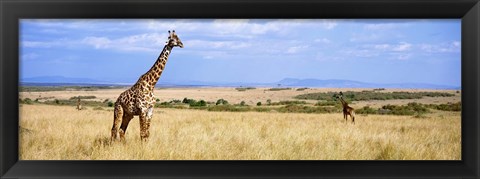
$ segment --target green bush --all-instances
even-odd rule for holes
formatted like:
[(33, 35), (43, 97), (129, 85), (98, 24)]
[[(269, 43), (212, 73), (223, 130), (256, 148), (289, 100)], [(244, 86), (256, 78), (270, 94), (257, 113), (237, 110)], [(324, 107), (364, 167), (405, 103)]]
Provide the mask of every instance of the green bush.
[(406, 105), (399, 106), (397, 105), (388, 105), (382, 106), (381, 110), (382, 109), (386, 110), (384, 111), (389, 111), (389, 112), (385, 114), (402, 115), (408, 115), (421, 114), (429, 112), (429, 110), (423, 105), (422, 104), (413, 102), (414, 103), (409, 103)]
[(223, 99), (222, 97), (222, 99), (218, 99), (216, 103), (216, 105), (221, 105), (219, 104), (223, 105), (227, 105), (228, 103), (228, 101)]
[(202, 100), (199, 101), (191, 100), (189, 104), (190, 107), (202, 107), (207, 105), (206, 101)]
[(277, 111), (285, 113), (291, 113), (289, 112), (296, 113), (330, 113), (337, 112), (341, 111), (337, 108), (333, 107), (315, 107), (300, 105), (287, 105), (277, 109)]
[(253, 87), (241, 87), (239, 88), (234, 88), (238, 91), (243, 91), (257, 89)]
[(307, 104), (306, 101), (282, 101), (278, 102), (271, 103), (268, 105), (286, 105), (301, 104)]
[(23, 100), (19, 99), (19, 102), (23, 104), (33, 104), (33, 102), (30, 98), (26, 98)]
[(378, 114), (378, 110), (372, 108), (368, 106), (364, 106), (363, 108), (357, 109), (356, 108), (355, 113), (360, 114)]
[(246, 107), (238, 107), (231, 105), (217, 105), (213, 106), (210, 106), (206, 109), (209, 111), (224, 111), (237, 112), (241, 112), (250, 111), (250, 108)]
[(267, 90), (270, 91), (276, 91), (287, 90), (291, 90), (291, 88), (271, 88)]
[(260, 106), (263, 104), (261, 102), (256, 102), (258, 103), (255, 105)]
[(95, 96), (73, 96), (75, 97), (71, 97), (70, 100), (87, 99), (94, 99), (97, 97)]
[(340, 102), (334, 101), (320, 101), (316, 103), (315, 106), (336, 106), (340, 105)]
[[(419, 99), (423, 97), (445, 97), (454, 96), (454, 94), (437, 92), (385, 92), (367, 91), (355, 92), (351, 91), (343, 92), (344, 96), (344, 99), (348, 101), (354, 101), (375, 100), (379, 100), (402, 99)], [(297, 99), (324, 100), (331, 100), (335, 99), (337, 92), (320, 92), (318, 93), (311, 93), (294, 96)]]
[(450, 102), (446, 104), (428, 104), (427, 107), (430, 108), (438, 110), (447, 111), (461, 111), (462, 107), (462, 106), (461, 102), (454, 103), (450, 103)]
[(197, 102), (196, 101), (192, 99), (184, 98), (182, 101), (182, 103), (189, 104)]
[(246, 105), (245, 101), (241, 101), (239, 105), (241, 106), (245, 106)]

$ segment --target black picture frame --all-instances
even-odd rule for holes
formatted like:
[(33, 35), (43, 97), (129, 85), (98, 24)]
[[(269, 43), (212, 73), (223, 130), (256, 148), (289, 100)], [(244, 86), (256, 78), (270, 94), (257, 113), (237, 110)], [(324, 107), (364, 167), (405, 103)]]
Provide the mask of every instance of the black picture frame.
[[(173, 1), (169, 0), (158, 1), (148, 0), (137, 1), (83, 0), (40, 0), (36, 1), (26, 0), (1, 0), (0, 5), (1, 31), (0, 94), (0, 177), (5, 178), (103, 178), (108, 177), (117, 178), (121, 177), (186, 178), (194, 177), (213, 178), (249, 177), (262, 178), (306, 177), (321, 178), (383, 178), (387, 177), (404, 178), (480, 178), (479, 161), (479, 128), (479, 106), (480, 14), (479, 0), (307, 0), (294, 1), (290, 0), (204, 0), (200, 1), (188, 0)], [(462, 161), (457, 161), (18, 161), (18, 122), (19, 117), (18, 100), (19, 22), (21, 18), (196, 18), (400, 18), (404, 19), (415, 18), (455, 18), (462, 19), (462, 66)]]

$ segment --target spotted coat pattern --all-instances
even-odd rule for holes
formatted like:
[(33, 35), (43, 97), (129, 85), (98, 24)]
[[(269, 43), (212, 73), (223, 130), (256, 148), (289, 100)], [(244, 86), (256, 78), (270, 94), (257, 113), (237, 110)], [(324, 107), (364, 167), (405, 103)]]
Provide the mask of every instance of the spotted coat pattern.
[(173, 33), (170, 33), (169, 39), (166, 44), (154, 65), (150, 69), (149, 71), (142, 75), (134, 85), (119, 95), (114, 105), (114, 117), (113, 126), (111, 132), (111, 141), (119, 137), (123, 140), (125, 139), (125, 134), (130, 120), (135, 116), (139, 116), (140, 128), (140, 136), (142, 140), (146, 140), (150, 134), (149, 129), (153, 113), (154, 105), (155, 103), (154, 88), (160, 77), (164, 69), (170, 53), (173, 47), (178, 46), (183, 48), (183, 44), (173, 30)]

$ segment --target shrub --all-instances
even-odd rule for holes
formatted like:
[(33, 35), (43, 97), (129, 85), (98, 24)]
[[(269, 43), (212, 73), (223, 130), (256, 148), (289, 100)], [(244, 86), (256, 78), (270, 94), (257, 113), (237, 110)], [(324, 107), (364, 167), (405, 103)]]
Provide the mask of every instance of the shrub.
[(207, 105), (206, 101), (202, 100), (198, 101), (198, 102), (194, 100), (191, 100), (189, 104), (190, 107), (202, 107)]
[(368, 106), (364, 106), (363, 108), (357, 109), (356, 108), (355, 113), (362, 114), (378, 114), (378, 110), (372, 108)]
[(270, 105), (285, 105), (300, 104), (307, 104), (306, 101), (279, 101), (281, 102), (270, 103)]
[(95, 96), (73, 96), (75, 97), (71, 97), (70, 100), (85, 99), (94, 99), (97, 97)]
[(176, 99), (174, 99), (170, 101), (170, 103), (174, 103), (177, 104), (182, 102), (183, 101)]
[(267, 99), (267, 101), (266, 101), (268, 105), (271, 105), (271, 99)]
[(227, 105), (228, 103), (228, 101), (223, 99), (222, 97), (222, 99), (218, 99), (216, 103), (216, 105), (218, 105), (222, 104), (223, 105)]
[[(454, 96), (454, 94), (437, 92), (383, 92), (367, 91), (355, 92), (351, 91), (343, 92), (344, 96), (344, 99), (348, 101), (352, 101), (375, 100), (379, 100), (402, 99), (419, 99), (425, 96), (430, 97), (445, 97)], [(317, 93), (311, 93), (299, 95), (295, 96), (296, 99), (300, 99), (323, 100), (333, 100), (336, 96), (337, 92), (321, 92)]]
[(318, 102), (314, 105), (317, 106), (336, 106), (340, 104), (339, 102), (333, 101), (322, 101)]
[(255, 105), (260, 106), (263, 104), (261, 102), (256, 102), (258, 103)]
[(238, 91), (243, 91), (257, 89), (253, 87), (241, 87), (239, 88), (234, 88)]
[(436, 110), (449, 111), (461, 111), (462, 107), (461, 102), (457, 102), (458, 103), (437, 104), (439, 105), (435, 104), (431, 104), (425, 105), (429, 108), (436, 109)]
[(251, 109), (247, 107), (236, 107), (232, 105), (217, 105), (215, 106), (210, 106), (206, 109), (209, 111), (222, 111), (239, 112), (243, 112), (248, 111)]
[(189, 104), (189, 105), (194, 104), (194, 106), (196, 102), (197, 104), (197, 101), (193, 99), (184, 98), (182, 102), (182, 103)]
[(405, 107), (405, 105), (400, 106), (394, 105), (388, 105), (382, 106), (382, 109), (386, 110), (384, 111), (389, 111), (389, 114), (400, 115), (408, 115), (421, 114), (429, 112), (427, 108), (423, 105), (422, 104), (413, 102), (414, 103), (408, 103)]
[(270, 91), (276, 91), (287, 90), (291, 90), (291, 88), (271, 88), (267, 90)]
[(111, 101), (110, 100), (107, 104), (108, 107), (113, 107), (114, 105), (115, 104)]
[(26, 98), (22, 101), (20, 98), (20, 102), (24, 104), (33, 104), (33, 102), (30, 98)]
[(240, 104), (240, 106), (245, 106), (246, 102), (245, 104), (245, 101), (241, 101)]
[(315, 107), (300, 105), (287, 105), (276, 109), (280, 112), (286, 113), (290, 112), (301, 113), (328, 113), (337, 112), (341, 111), (337, 108), (331, 107)]

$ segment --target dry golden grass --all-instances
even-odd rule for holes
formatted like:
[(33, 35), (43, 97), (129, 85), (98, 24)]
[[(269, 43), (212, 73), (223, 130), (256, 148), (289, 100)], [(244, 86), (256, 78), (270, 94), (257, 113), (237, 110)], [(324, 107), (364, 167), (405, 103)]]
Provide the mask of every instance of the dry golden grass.
[(126, 143), (119, 142), (109, 143), (110, 131), (113, 120), (113, 112), (111, 108), (100, 110), (89, 109), (78, 111), (73, 107), (40, 105), (21, 105), (20, 110), (20, 160), (195, 160), (334, 160), (461, 160), (461, 118), (458, 112), (437, 112), (425, 115), (428, 118), (416, 118), (408, 116), (357, 115), (356, 124), (345, 123), (341, 114), (314, 114), (241, 112), (211, 112), (199, 110), (155, 109), (151, 129), (151, 136), (148, 142), (140, 142), (138, 116), (132, 120), (126, 133)]

